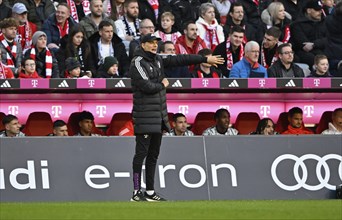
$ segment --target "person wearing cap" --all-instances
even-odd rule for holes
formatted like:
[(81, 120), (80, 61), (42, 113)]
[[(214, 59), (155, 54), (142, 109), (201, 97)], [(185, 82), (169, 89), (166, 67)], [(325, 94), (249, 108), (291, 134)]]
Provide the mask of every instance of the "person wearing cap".
[(16, 3), (13, 5), (12, 12), (12, 16), (19, 24), (18, 29), (18, 33), (17, 38), (18, 36), (17, 42), (20, 42), (24, 53), (26, 52), (24, 51), (31, 48), (33, 34), (37, 31), (37, 26), (33, 23), (28, 21), (27, 16), (27, 12), (26, 6), (22, 3)]
[[(178, 66), (205, 63), (209, 63), (215, 65), (223, 63), (223, 59), (218, 56), (211, 56), (205, 57), (198, 55), (157, 55), (157, 51), (158, 43), (161, 39), (152, 34), (147, 34), (140, 37), (141, 44), (136, 50), (129, 71), (131, 80), (133, 95), (133, 108), (132, 112), (134, 127), (134, 132), (136, 139), (135, 154), (133, 160), (133, 176), (134, 192), (131, 201), (165, 201), (165, 199), (159, 196), (154, 190), (154, 177), (156, 165), (161, 143), (163, 130), (169, 132), (170, 128), (166, 103), (166, 89), (170, 82), (165, 78), (164, 67)], [(143, 194), (141, 190), (141, 174), (143, 163), (145, 157), (146, 187), (146, 192)]]
[(33, 23), (37, 26), (37, 30), (41, 30), (42, 26), (44, 22), (51, 14), (55, 13), (55, 7), (52, 2), (51, 0), (15, 0), (16, 3), (23, 3), (25, 6), (28, 12), (28, 20)]
[(0, 41), (1, 59), (2, 63), (9, 67), (15, 75), (16, 77), (20, 73), (20, 69), (22, 58), (22, 49), (21, 44), (18, 44), (15, 40), (17, 33), (18, 24), (16, 20), (13, 18), (6, 18), (0, 22)]
[(309, 0), (304, 8), (305, 15), (299, 18), (291, 24), (290, 31), (291, 29), (291, 39), (295, 53), (299, 56), (300, 62), (308, 64), (311, 69), (314, 63), (314, 59), (315, 55), (320, 54), (324, 54), (323, 52), (327, 43), (326, 32), (327, 34), (326, 28), (325, 21), (322, 15), (322, 3), (318, 0)]
[(47, 36), (44, 32), (40, 31), (36, 31), (32, 37), (32, 48), (27, 50), (24, 55), (24, 58), (29, 57), (35, 60), (36, 64), (36, 70), (39, 76), (43, 78), (59, 78), (60, 76), (58, 65), (57, 61), (54, 55), (47, 46)]
[(109, 56), (105, 58), (104, 63), (100, 66), (98, 74), (100, 78), (119, 78), (120, 76), (119, 72), (118, 71), (118, 61), (115, 57)]
[(47, 36), (47, 42), (48, 48), (54, 52), (54, 53), (57, 52), (60, 46), (60, 39), (67, 35), (72, 28), (76, 23), (72, 17), (70, 15), (70, 7), (65, 3), (59, 3), (57, 7), (56, 13), (53, 14), (48, 17), (44, 22), (42, 29), (46, 34)]

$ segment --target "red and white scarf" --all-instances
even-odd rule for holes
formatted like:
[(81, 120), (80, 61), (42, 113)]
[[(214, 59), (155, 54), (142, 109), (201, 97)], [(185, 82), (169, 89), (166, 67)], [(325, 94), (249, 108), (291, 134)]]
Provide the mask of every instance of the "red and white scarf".
[(172, 34), (167, 34), (161, 31), (158, 31), (159, 35), (163, 42), (170, 40), (171, 42), (176, 43), (177, 40), (180, 35), (179, 32), (171, 33)]
[[(53, 65), (52, 60), (52, 56), (50, 51), (46, 46), (45, 66), (46, 78), (51, 78), (52, 74), (52, 67)], [(31, 59), (36, 60), (36, 49), (34, 48), (32, 48), (30, 52), (30, 58), (33, 58)]]
[[(233, 62), (232, 51), (231, 53), (230, 46), (230, 38), (228, 38), (226, 42), (226, 46), (227, 62), (227, 69), (230, 70), (232, 69), (234, 63)], [(240, 45), (239, 60), (241, 60), (243, 58), (244, 54), (244, 48), (243, 44)]]
[[(76, 4), (75, 4), (74, 0), (67, 0), (67, 4), (70, 6), (71, 14), (71, 15), (77, 23), (79, 22), (79, 18), (77, 12)], [(83, 9), (85, 15), (87, 15), (91, 13), (90, 8), (90, 4), (89, 0), (82, 0), (81, 2)]]
[(159, 10), (159, 1), (157, 0), (148, 0), (148, 2), (151, 6), (154, 11), (154, 13), (157, 21), (158, 18)]
[(290, 28), (288, 24), (287, 26), (286, 24), (285, 28), (284, 32), (285, 30), (284, 36), (282, 42), (284, 43), (288, 43), (291, 35), (290, 34)]
[(214, 50), (219, 43), (216, 28), (217, 30), (217, 26), (208, 26), (202, 23), (203, 26), (206, 30), (205, 40), (208, 42), (209, 42), (210, 45), (208, 45), (211, 50), (214, 51)]
[(259, 0), (253, 0), (254, 4), (257, 6), (259, 6)]
[(6, 62), (7, 66), (11, 68), (15, 68), (15, 60), (13, 60), (9, 53), (11, 53), (14, 59), (16, 58), (17, 47), (16, 42), (14, 39), (12, 49), (9, 45), (3, 34), (4, 33), (0, 33), (0, 40), (2, 44), (3, 44), (6, 49)]
[(31, 48), (32, 42), (32, 35), (33, 35), (31, 27), (28, 21), (23, 26), (19, 26), (18, 31), (18, 33), (17, 38), (18, 36), (17, 42), (21, 42), (20, 43), (23, 49), (23, 52)]
[(6, 69), (5, 64), (4, 66), (0, 60), (0, 79), (6, 79)]
[(268, 65), (267, 65), (266, 61), (266, 57), (265, 52), (263, 47), (261, 47), (261, 60), (262, 64), (266, 69), (270, 67), (272, 64), (273, 65), (274, 62), (278, 60), (278, 55), (279, 54), (275, 53), (272, 59), (271, 64), (270, 66)]
[(62, 38), (69, 33), (69, 22), (70, 21), (66, 20), (63, 27), (59, 24), (57, 24), (58, 30), (59, 28), (60, 38)]

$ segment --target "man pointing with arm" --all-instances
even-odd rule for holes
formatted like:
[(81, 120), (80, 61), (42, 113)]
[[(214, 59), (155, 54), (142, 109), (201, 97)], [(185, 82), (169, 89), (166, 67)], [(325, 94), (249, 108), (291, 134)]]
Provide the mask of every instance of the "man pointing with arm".
[[(134, 127), (134, 131), (136, 138), (135, 154), (133, 160), (133, 176), (134, 192), (131, 201), (167, 201), (154, 192), (154, 178), (156, 165), (161, 144), (163, 130), (170, 131), (170, 127), (168, 119), (166, 100), (166, 88), (169, 84), (164, 74), (164, 67), (184, 65), (197, 64), (204, 62), (214, 65), (223, 63), (223, 58), (216, 56), (203, 57), (199, 55), (168, 55), (162, 56), (157, 54), (158, 43), (161, 39), (152, 34), (148, 34), (141, 37), (141, 44), (136, 50), (130, 67), (130, 71), (133, 94), (133, 108), (132, 112)], [(146, 184), (146, 192), (142, 194), (141, 187), (141, 174), (143, 162), (145, 158)]]

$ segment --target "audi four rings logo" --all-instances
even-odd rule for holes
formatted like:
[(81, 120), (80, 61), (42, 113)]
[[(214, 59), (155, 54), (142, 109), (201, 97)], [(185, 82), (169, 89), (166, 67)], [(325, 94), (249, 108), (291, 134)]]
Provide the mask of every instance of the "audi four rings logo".
[[(330, 168), (326, 161), (334, 159), (340, 161), (338, 169), (338, 174), (342, 182), (342, 156), (335, 154), (329, 154), (325, 156), (321, 157), (314, 154), (307, 154), (300, 157), (290, 154), (285, 154), (276, 158), (273, 163), (271, 169), (271, 174), (274, 181), (279, 187), (285, 190), (290, 191), (294, 191), (299, 189), (303, 187), (305, 189), (312, 191), (316, 191), (321, 189), (324, 187), (331, 190), (336, 190), (336, 185), (329, 184), (330, 174)], [(276, 171), (278, 164), (285, 160), (291, 160), (295, 161), (293, 172), (295, 179), (298, 183), (295, 185), (287, 185), (281, 182), (278, 177)], [(304, 161), (309, 159), (315, 160), (318, 162), (316, 166), (316, 174), (318, 181), (319, 179), (319, 184), (315, 185), (309, 185), (306, 183), (308, 176), (308, 171)], [(303, 173), (301, 178), (299, 172), (299, 167), (301, 168)], [(323, 177), (321, 170), (322, 166), (323, 166), (325, 176)]]

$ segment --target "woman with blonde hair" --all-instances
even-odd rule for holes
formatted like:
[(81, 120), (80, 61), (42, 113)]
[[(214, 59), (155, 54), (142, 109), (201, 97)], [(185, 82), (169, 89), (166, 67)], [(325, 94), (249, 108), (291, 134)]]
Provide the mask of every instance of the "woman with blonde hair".
[(281, 31), (282, 33), (279, 39), (279, 41), (284, 43), (288, 43), (290, 38), (290, 25), (292, 17), (289, 13), (285, 11), (285, 9), (284, 5), (280, 2), (272, 2), (268, 7), (268, 8), (263, 11), (261, 15), (261, 20), (262, 18), (263, 23), (267, 25), (267, 28), (274, 26), (278, 27)]

